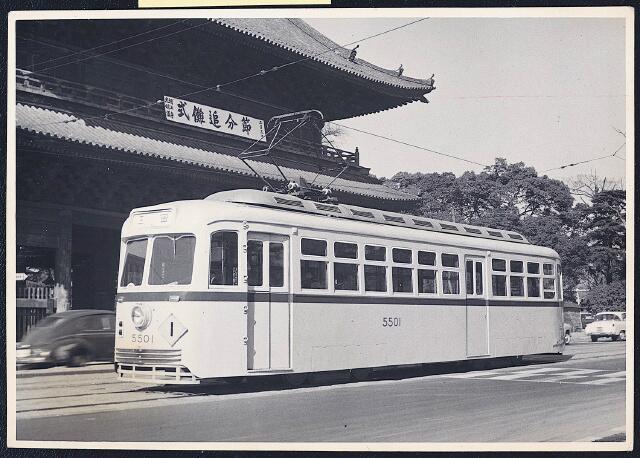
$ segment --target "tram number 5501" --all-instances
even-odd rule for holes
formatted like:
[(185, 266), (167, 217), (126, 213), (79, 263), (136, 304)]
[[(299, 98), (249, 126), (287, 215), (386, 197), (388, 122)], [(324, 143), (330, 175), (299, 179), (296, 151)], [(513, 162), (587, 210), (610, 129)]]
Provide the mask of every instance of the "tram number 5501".
[(401, 326), (401, 318), (399, 317), (383, 317), (382, 322), (382, 326), (385, 327), (397, 327)]

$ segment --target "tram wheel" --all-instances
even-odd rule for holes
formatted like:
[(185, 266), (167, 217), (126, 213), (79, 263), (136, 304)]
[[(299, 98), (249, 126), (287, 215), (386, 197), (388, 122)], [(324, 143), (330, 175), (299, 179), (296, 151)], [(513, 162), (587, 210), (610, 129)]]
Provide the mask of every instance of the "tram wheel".
[(292, 373), (288, 374), (284, 374), (283, 378), (287, 386), (292, 388), (296, 388), (301, 386), (307, 381), (308, 375), (307, 373)]
[(368, 380), (371, 376), (372, 372), (372, 368), (360, 368), (356, 369), (351, 369), (350, 372), (351, 378), (356, 381), (362, 382)]

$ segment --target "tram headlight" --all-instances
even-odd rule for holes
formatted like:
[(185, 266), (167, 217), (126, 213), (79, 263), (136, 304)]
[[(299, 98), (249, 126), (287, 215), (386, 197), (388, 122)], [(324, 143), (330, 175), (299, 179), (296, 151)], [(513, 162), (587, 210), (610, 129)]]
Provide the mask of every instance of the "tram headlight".
[(151, 311), (145, 307), (137, 305), (132, 308), (131, 314), (131, 318), (134, 325), (138, 330), (143, 330), (148, 327), (151, 321)]

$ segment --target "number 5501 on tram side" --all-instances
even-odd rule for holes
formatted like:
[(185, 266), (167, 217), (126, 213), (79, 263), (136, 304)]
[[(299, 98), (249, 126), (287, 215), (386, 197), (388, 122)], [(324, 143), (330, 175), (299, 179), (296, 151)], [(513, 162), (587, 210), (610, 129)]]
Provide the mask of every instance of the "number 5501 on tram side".
[(133, 210), (123, 226), (117, 307), (115, 350), (116, 372), (121, 379), (154, 383), (196, 383), (209, 379), (277, 374), (300, 380), (313, 371), (364, 370), (377, 367), (562, 352), (564, 344), (560, 260), (555, 250), (530, 244), (521, 234), (358, 207), (315, 202), (288, 195), (252, 190), (219, 192), (203, 200), (180, 201)]

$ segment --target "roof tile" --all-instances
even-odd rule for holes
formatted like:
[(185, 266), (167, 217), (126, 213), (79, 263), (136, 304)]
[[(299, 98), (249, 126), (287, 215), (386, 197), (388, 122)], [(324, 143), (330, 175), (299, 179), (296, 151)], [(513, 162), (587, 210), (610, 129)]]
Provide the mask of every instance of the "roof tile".
[(267, 20), (260, 18), (217, 18), (212, 20), (221, 25), (293, 52), (302, 56), (316, 61), (361, 78), (403, 89), (414, 90), (423, 94), (435, 89), (429, 81), (405, 76), (398, 76), (397, 70), (390, 70), (379, 67), (362, 59), (356, 58), (354, 62), (349, 61), (350, 49), (343, 48), (298, 18), (271, 18)]
[[(168, 137), (158, 135), (151, 130), (140, 128), (136, 129), (140, 134), (130, 133), (131, 129), (126, 132), (116, 130), (112, 122), (108, 128), (98, 125), (90, 125), (83, 119), (66, 113), (19, 103), (16, 107), (16, 123), (18, 128), (39, 134), (90, 145), (98, 146), (144, 156), (152, 157), (248, 176), (254, 175), (237, 157), (210, 151), (183, 144), (158, 139)], [(416, 200), (415, 196), (377, 184), (364, 183), (337, 177), (331, 186), (336, 190), (346, 193), (388, 200)], [(285, 175), (294, 178), (302, 177), (309, 182), (313, 182), (320, 188), (332, 182), (333, 177), (325, 175), (317, 175), (313, 172), (286, 167), (281, 167)], [(283, 181), (275, 165), (266, 162), (248, 161), (254, 169), (266, 177), (275, 181)]]

